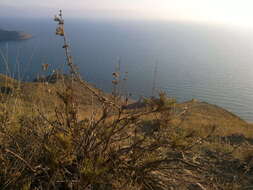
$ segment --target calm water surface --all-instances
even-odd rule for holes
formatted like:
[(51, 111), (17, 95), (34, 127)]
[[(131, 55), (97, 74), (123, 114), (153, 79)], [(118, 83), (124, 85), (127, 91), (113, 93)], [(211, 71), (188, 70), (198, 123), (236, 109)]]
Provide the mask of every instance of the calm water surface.
[[(111, 74), (114, 70), (120, 56), (122, 71), (127, 71), (129, 76), (127, 88), (135, 97), (151, 95), (155, 63), (158, 62), (157, 83), (157, 88), (165, 91), (179, 101), (185, 101), (194, 98), (221, 106), (237, 114), (248, 121), (253, 121), (253, 30), (225, 26), (205, 25), (189, 23), (164, 22), (126, 21), (79, 20), (66, 20), (66, 29), (72, 49), (72, 53), (75, 62), (78, 66), (81, 73), (86, 80), (107, 91), (111, 91)], [(27, 41), (17, 42), (0, 43), (1, 53), (8, 57), (9, 72), (19, 78), (26, 80), (33, 80), (38, 73), (42, 74), (41, 65), (45, 63), (50, 64), (51, 71), (55, 69), (65, 69), (65, 62), (61, 39), (54, 35), (55, 27), (53, 20), (39, 19), (19, 20), (0, 18), (0, 28), (14, 30), (20, 30), (33, 34), (33, 38)], [(1, 56), (0, 61), (0, 73), (6, 73), (6, 66)]]

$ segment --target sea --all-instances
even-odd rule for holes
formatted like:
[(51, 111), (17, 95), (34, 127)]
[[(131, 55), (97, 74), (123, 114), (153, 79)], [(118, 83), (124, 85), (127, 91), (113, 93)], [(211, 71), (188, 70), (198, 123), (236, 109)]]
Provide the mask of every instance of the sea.
[[(181, 102), (196, 99), (220, 106), (236, 114), (247, 121), (253, 122), (253, 30), (249, 28), (217, 24), (168, 21), (117, 20), (95, 19), (72, 19), (65, 19), (66, 36), (71, 48), (71, 55), (81, 74), (84, 79), (107, 92), (112, 92), (112, 73), (116, 70), (120, 70), (123, 83), (122, 93), (130, 93), (134, 99), (158, 95), (162, 91)], [(32, 39), (22, 41), (0, 42), (0, 73), (7, 74), (24, 81), (32, 81), (39, 75), (47, 75), (58, 70), (67, 73), (66, 61), (63, 48), (63, 39), (55, 34), (56, 24), (52, 18), (32, 18), (28, 19), (20, 18), (0, 18), (0, 29), (23, 31), (33, 35)], [(48, 71), (42, 71), (42, 64), (49, 64)]]

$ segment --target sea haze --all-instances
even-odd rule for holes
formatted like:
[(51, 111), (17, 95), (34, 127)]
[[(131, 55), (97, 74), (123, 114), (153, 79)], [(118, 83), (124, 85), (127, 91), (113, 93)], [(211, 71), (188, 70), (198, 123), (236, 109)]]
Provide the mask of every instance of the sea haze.
[[(127, 90), (133, 94), (135, 98), (142, 96), (150, 96), (152, 91), (153, 75), (155, 64), (158, 63), (157, 72), (157, 89), (163, 90), (179, 101), (197, 99), (221, 106), (249, 121), (253, 122), (253, 31), (245, 28), (235, 28), (227, 26), (187, 23), (144, 21), (120, 21), (71, 19), (64, 22), (71, 46), (74, 59), (84, 79), (109, 92), (111, 88), (112, 75), (119, 58), (121, 59), (121, 69), (128, 72)], [(33, 80), (37, 74), (49, 74), (41, 72), (41, 65), (45, 63), (50, 64), (50, 70), (66, 68), (61, 38), (54, 35), (56, 23), (49, 19), (29, 19), (25, 20), (17, 19), (6, 19), (0, 18), (0, 28), (8, 30), (15, 30), (24, 31), (33, 35), (33, 39), (16, 42), (5, 42), (0, 44), (1, 54), (8, 55), (9, 71), (7, 71), (4, 61), (0, 57), (0, 73), (11, 73), (17, 78), (25, 80)]]

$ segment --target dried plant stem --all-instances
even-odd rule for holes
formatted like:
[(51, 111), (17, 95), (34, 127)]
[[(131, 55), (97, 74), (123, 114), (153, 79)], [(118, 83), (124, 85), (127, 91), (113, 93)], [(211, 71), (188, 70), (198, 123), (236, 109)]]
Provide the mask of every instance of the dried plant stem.
[(117, 105), (115, 102), (111, 101), (107, 98), (98, 93), (94, 90), (86, 83), (82, 80), (80, 75), (77, 70), (75, 65), (74, 65), (72, 57), (70, 54), (70, 48), (67, 39), (64, 26), (64, 22), (63, 17), (61, 9), (59, 15), (55, 17), (55, 21), (57, 21), (59, 26), (58, 26), (56, 34), (61, 36), (63, 37), (64, 43), (63, 47), (65, 50), (65, 55), (67, 60), (67, 64), (70, 69), (70, 70), (72, 81), (73, 84), (73, 80), (76, 79), (86, 88), (96, 97), (102, 102), (106, 104), (114, 107), (118, 109), (121, 109), (121, 106)]
[(4, 152), (9, 153), (15, 157), (23, 162), (31, 171), (35, 173), (36, 171), (27, 161), (17, 154), (10, 150), (5, 148), (4, 151)]

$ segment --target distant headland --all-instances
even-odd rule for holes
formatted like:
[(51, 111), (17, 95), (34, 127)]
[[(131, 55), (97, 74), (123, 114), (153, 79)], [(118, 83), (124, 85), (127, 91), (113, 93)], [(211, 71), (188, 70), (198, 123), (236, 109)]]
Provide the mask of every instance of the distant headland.
[(0, 42), (3, 41), (10, 41), (23, 40), (30, 39), (32, 36), (33, 35), (22, 32), (14, 31), (9, 31), (0, 29)]

